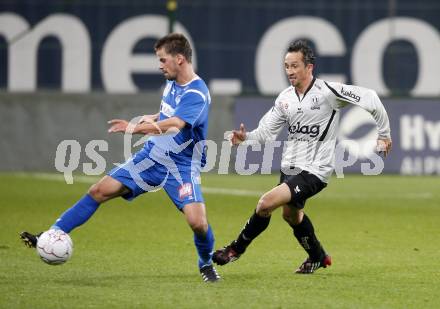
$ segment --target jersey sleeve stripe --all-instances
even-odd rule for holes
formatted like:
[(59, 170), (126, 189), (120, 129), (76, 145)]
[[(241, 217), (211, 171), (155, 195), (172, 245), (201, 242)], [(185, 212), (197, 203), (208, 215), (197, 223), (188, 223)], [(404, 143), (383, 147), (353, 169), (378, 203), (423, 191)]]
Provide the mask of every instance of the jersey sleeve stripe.
[(327, 134), (331, 124), (333, 120), (336, 113), (336, 110), (333, 110), (333, 111), (330, 118), (328, 123), (324, 131), (319, 139), (319, 141), (323, 141), (325, 138)]
[(202, 97), (203, 101), (206, 102), (206, 97), (201, 91), (193, 89), (190, 89), (186, 91), (185, 92), (183, 95), (187, 93), (192, 92), (198, 94)]
[(343, 96), (340, 94), (325, 81), (324, 80), (325, 85), (339, 98), (349, 102), (355, 103), (355, 102), (348, 98), (344, 96)]

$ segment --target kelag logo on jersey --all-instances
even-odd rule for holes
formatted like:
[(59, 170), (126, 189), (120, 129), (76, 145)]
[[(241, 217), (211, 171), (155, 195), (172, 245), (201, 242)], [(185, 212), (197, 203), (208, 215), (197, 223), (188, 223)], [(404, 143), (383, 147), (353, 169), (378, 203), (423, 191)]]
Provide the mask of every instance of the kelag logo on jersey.
[(357, 94), (350, 92), (352, 91), (344, 91), (344, 89), (342, 86), (341, 90), (341, 94), (347, 97), (353, 98), (356, 102), (359, 102), (360, 100), (360, 96), (356, 95)]
[(312, 126), (307, 125), (301, 126), (300, 122), (297, 122), (296, 125), (290, 126), (289, 125), (288, 131), (292, 134), (298, 133), (307, 134), (311, 136), (309, 137), (315, 137), (319, 135), (320, 131), (320, 126), (318, 125), (310, 125)]

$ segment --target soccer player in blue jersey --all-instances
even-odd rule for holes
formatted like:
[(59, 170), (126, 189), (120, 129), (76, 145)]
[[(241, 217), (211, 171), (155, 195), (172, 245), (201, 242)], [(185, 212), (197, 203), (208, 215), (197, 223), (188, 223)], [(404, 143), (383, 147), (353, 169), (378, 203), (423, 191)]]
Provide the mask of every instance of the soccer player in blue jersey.
[[(198, 265), (204, 282), (214, 282), (220, 279), (212, 263), (212, 255), (214, 243), (214, 235), (207, 220), (205, 207), (200, 185), (200, 170), (205, 161), (205, 150), (204, 143), (207, 134), (210, 99), (209, 91), (204, 81), (195, 74), (191, 61), (192, 49), (187, 39), (182, 34), (172, 33), (158, 40), (155, 45), (155, 51), (160, 64), (160, 69), (167, 81), (163, 94), (159, 113), (155, 115), (145, 116), (137, 123), (130, 123), (119, 118), (109, 121), (111, 134), (117, 132), (150, 135), (143, 148), (122, 165), (115, 168), (90, 188), (87, 194), (58, 218), (51, 228), (60, 229), (67, 233), (86, 222), (104, 202), (120, 196), (127, 200), (131, 200), (144, 193), (162, 187), (176, 206), (184, 215), (186, 220), (194, 233), (194, 241), (199, 256)], [(23, 231), (20, 236), (28, 246), (35, 247), (39, 236)]]

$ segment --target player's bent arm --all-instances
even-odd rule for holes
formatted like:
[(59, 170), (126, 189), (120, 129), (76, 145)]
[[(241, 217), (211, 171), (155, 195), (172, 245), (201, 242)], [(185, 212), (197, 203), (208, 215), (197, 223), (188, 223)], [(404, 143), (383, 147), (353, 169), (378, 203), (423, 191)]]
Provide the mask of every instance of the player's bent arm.
[(145, 115), (140, 118), (138, 122), (138, 123), (142, 123), (146, 122), (149, 123), (156, 122), (158, 119), (160, 114), (158, 111), (158, 113), (151, 115)]
[(373, 117), (377, 125), (379, 137), (379, 139), (391, 139), (390, 126), (387, 113), (382, 103), (377, 94), (374, 90), (362, 87), (352, 85), (348, 85), (334, 82), (326, 82), (327, 87), (331, 90), (330, 94), (332, 97), (331, 101), (334, 108), (338, 109), (350, 104), (358, 106), (369, 112)]
[(382, 153), (385, 158), (391, 150), (392, 146), (390, 127), (389, 119), (386, 111), (380, 99), (375, 91), (367, 88), (364, 97), (364, 99), (360, 101), (358, 105), (362, 108), (369, 112), (373, 117), (377, 125), (378, 131), (377, 152)]
[(362, 90), (362, 95), (360, 100), (354, 104), (359, 106), (370, 113), (374, 119), (376, 123), (378, 129), (378, 133), (379, 139), (391, 139), (390, 125), (388, 116), (386, 111), (382, 103), (377, 94), (374, 90), (365, 88), (357, 87)]
[(386, 111), (380, 99), (374, 90), (362, 87), (355, 86), (341, 85), (345, 87), (349, 92), (341, 90), (341, 94), (350, 96), (351, 99), (345, 98), (339, 101), (345, 101), (345, 103), (350, 103), (359, 106), (370, 113), (375, 120), (378, 130), (377, 151), (381, 153), (386, 157), (391, 150), (392, 146), (391, 133), (389, 119)]
[(186, 122), (181, 119), (177, 117), (172, 117), (167, 119), (156, 122), (130, 123), (125, 120), (121, 119), (113, 119), (108, 122), (111, 126), (108, 131), (108, 132), (112, 133), (123, 132), (135, 134), (154, 134), (156, 135), (173, 132), (177, 132), (185, 126)]
[(132, 132), (134, 134), (162, 134), (170, 132), (177, 132), (185, 126), (186, 122), (178, 117), (172, 117), (152, 123), (146, 123), (146, 122), (138, 124), (135, 126)]
[(391, 141), (391, 136), (390, 125), (388, 115), (383, 105), (376, 92), (372, 90), (371, 91), (372, 100), (371, 102), (372, 108), (371, 113), (376, 122), (378, 129), (379, 138), (382, 139), (390, 139)]

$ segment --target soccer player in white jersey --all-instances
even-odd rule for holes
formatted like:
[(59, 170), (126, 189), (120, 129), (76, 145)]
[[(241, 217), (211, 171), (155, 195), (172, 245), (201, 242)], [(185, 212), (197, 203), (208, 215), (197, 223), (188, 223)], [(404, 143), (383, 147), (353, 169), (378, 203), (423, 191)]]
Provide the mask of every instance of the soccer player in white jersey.
[[(60, 216), (51, 228), (60, 229), (67, 233), (86, 222), (104, 202), (117, 197), (122, 197), (127, 200), (131, 200), (144, 193), (163, 187), (178, 210), (182, 212), (194, 233), (194, 241), (198, 254), (198, 265), (204, 282), (216, 282), (220, 278), (212, 264), (212, 254), (214, 242), (214, 235), (207, 220), (205, 206), (200, 186), (200, 170), (206, 161), (205, 144), (208, 127), (208, 115), (211, 99), (206, 84), (194, 71), (191, 60), (192, 50), (188, 41), (182, 34), (172, 33), (158, 40), (155, 45), (156, 56), (159, 62), (159, 67), (167, 81), (163, 94), (159, 114), (142, 117), (139, 123), (130, 125), (127, 121), (120, 119), (110, 120), (109, 132), (116, 132), (153, 135), (148, 138), (143, 148), (124, 164), (112, 170), (98, 182), (74, 205)], [(20, 236), (28, 246), (35, 247), (39, 236), (23, 231)], [(161, 134), (170, 132), (175, 134)]]
[(245, 141), (249, 143), (255, 142), (262, 143), (275, 140), (281, 129), (287, 125), (288, 131), (288, 140), (282, 158), (280, 184), (261, 196), (254, 212), (236, 239), (230, 244), (214, 253), (213, 260), (221, 266), (238, 259), (254, 239), (267, 228), (273, 211), (282, 206), (283, 210), (282, 215), (285, 221), (292, 227), (294, 236), (309, 255), (295, 273), (310, 274), (319, 268), (331, 265), (331, 258), (325, 251), (315, 234), (311, 220), (304, 212), (305, 201), (325, 188), (334, 168), (334, 157), (340, 109), (349, 104), (360, 106), (373, 116), (378, 128), (378, 145), (386, 156), (391, 149), (391, 139), (389, 122), (387, 114), (375, 91), (360, 87), (316, 79), (313, 75), (314, 61), (313, 51), (304, 40), (297, 40), (290, 45), (284, 59), (285, 70), (291, 85), (279, 94), (273, 107), (261, 119), (257, 129), (247, 133), (242, 123), (240, 129), (232, 132), (231, 141), (234, 146)]

